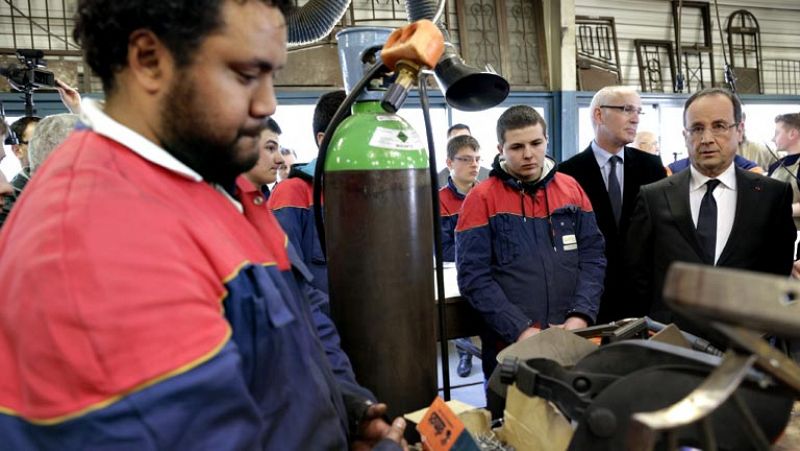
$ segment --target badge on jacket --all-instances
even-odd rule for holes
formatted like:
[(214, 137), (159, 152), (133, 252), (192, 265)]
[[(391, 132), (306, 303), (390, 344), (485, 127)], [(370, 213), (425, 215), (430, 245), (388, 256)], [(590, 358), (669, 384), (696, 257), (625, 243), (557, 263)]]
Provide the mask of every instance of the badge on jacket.
[(565, 235), (562, 237), (563, 249), (565, 251), (577, 250), (578, 246), (576, 236), (573, 234)]

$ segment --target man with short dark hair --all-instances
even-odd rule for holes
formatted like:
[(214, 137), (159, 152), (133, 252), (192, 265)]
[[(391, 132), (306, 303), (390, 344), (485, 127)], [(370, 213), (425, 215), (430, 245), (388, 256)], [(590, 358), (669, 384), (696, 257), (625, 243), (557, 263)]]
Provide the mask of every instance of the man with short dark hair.
[[(448, 128), (447, 133), (448, 142), (452, 139), (459, 136), (472, 136), (470, 128), (468, 125), (461, 123), (456, 123)], [(452, 169), (448, 166), (438, 172), (437, 179), (438, 177), (438, 186), (441, 188), (446, 187), (448, 183), (448, 177), (450, 177)], [(482, 166), (479, 166), (478, 170), (477, 181), (485, 180), (489, 175), (489, 170)]]
[(78, 0), (75, 35), (89, 65), (103, 82), (106, 102), (83, 101), (81, 125), (37, 173), (0, 236), (0, 374), (0, 434), (10, 449), (348, 449), (348, 445), (370, 447), (386, 436), (399, 443), (403, 421), (390, 426), (377, 418), (385, 411), (344, 393), (327, 359), (295, 272), (305, 271), (266, 205), (256, 201), (241, 173), (251, 168), (258, 159), (257, 141), (265, 119), (275, 112), (274, 75), (286, 62), (286, 24), (281, 10), (290, 3), (276, 0), (139, 1)]
[(702, 335), (707, 333), (701, 326), (692, 324), (670, 311), (663, 301), (662, 293), (668, 268), (673, 262), (680, 261), (784, 275), (790, 274), (794, 241), (796, 234), (791, 215), (792, 192), (787, 184), (738, 168), (733, 163), (742, 134), (741, 103), (732, 92), (719, 88), (711, 88), (694, 93), (686, 102), (684, 108), (684, 135), (691, 163), (690, 169), (658, 182), (641, 188), (628, 234), (629, 250), (627, 262), (631, 277), (630, 289), (642, 302), (640, 313), (666, 323), (675, 321), (681, 327)]
[[(455, 230), (462, 204), (468, 192), (475, 186), (480, 166), (480, 146), (477, 140), (469, 135), (459, 135), (453, 137), (448, 141), (447, 152), (447, 166), (451, 174), (448, 179), (447, 185), (439, 190), (442, 252), (442, 260), (446, 262), (455, 262)], [(455, 341), (459, 356), (459, 363), (457, 367), (457, 374), (461, 377), (467, 377), (472, 371), (472, 355), (466, 350), (472, 347), (470, 339), (460, 338)]]
[(471, 131), (469, 126), (465, 124), (461, 123), (456, 123), (449, 127), (447, 131), (447, 135), (448, 141), (456, 136), (466, 135), (471, 137)]
[(18, 197), (21, 193), (30, 178), (31, 172), (29, 158), (29, 145), (37, 125), (42, 119), (36, 116), (26, 116), (17, 120), (11, 125), (11, 129), (15, 136), (17, 143), (11, 145), (11, 149), (20, 162), (21, 170), (10, 182), (15, 190), (15, 196)]
[(259, 158), (254, 167), (248, 171), (244, 173), (245, 178), (256, 188), (263, 194), (265, 201), (270, 197), (270, 192), (269, 185), (276, 182), (279, 168), (283, 161), (279, 141), (279, 137), (282, 131), (277, 123), (274, 119), (270, 118), (266, 122), (264, 129), (260, 133), (258, 142)]
[(16, 139), (17, 143), (12, 145), (12, 149), (15, 154), (19, 153), (22, 155), (17, 157), (22, 161), (25, 154), (25, 147), (29, 142), (37, 123), (43, 119), (37, 116), (25, 116), (18, 119), (11, 124), (10, 128)]
[(17, 120), (11, 125), (10, 129), (16, 143), (11, 145), (11, 149), (20, 162), (21, 166), (20, 172), (15, 175), (9, 183), (14, 190), (9, 194), (3, 197), (0, 209), (0, 227), (4, 224), (22, 191), (30, 179), (31, 173), (30, 165), (28, 156), (29, 144), (37, 124), (42, 118), (34, 116), (26, 116)]
[[(449, 127), (447, 131), (447, 135), (448, 143), (452, 139), (458, 136), (471, 136), (471, 130), (466, 124), (460, 123), (456, 123)], [(438, 186), (441, 188), (447, 187), (448, 181), (451, 174), (451, 169), (448, 165), (437, 173)], [(488, 175), (488, 171), (482, 178), (485, 179)], [(482, 167), (478, 170), (482, 169), (485, 171)]]
[[(303, 261), (313, 274), (312, 286), (328, 294), (327, 262), (323, 253), (316, 228), (313, 209), (313, 177), (317, 161), (315, 157), (310, 163), (293, 165), (286, 180), (281, 181), (274, 189), (268, 204), (290, 240), (294, 245)], [(326, 93), (319, 98), (314, 110), (312, 127), (317, 146), (321, 144), (325, 136), (325, 132), (336, 111), (347, 97), (343, 89)]]
[(25, 116), (11, 124), (11, 129), (15, 136), (17, 143), (11, 145), (12, 150), (20, 161), (22, 167), (25, 168), (29, 167), (28, 156), (28, 146), (38, 122), (42, 121), (42, 118), (35, 116)]
[(448, 184), (439, 190), (442, 236), (442, 253), (443, 261), (455, 262), (455, 228), (462, 203), (468, 192), (475, 186), (480, 165), (480, 146), (476, 139), (468, 135), (459, 135), (448, 141), (448, 157), (446, 162), (451, 174), (448, 178)]
[(318, 148), (325, 136), (326, 129), (332, 120), (337, 110), (346, 98), (346, 94), (344, 90), (336, 90), (324, 94), (319, 98), (315, 107), (312, 120), (312, 130), (314, 134), (315, 141)]
[(481, 315), (487, 327), (481, 332), (484, 376), (489, 378), (495, 366), (497, 353), (506, 346), (534, 335), (544, 328), (556, 326), (571, 330), (585, 327), (594, 322), (599, 306), (605, 268), (604, 241), (587, 196), (572, 177), (556, 171), (556, 163), (546, 155), (547, 138), (545, 121), (532, 107), (521, 105), (511, 107), (500, 116), (497, 125), (498, 151), (490, 177), (473, 188), (464, 201), (456, 230), (456, 259), (460, 292)]
[[(14, 201), (14, 189), (6, 178), (4, 173), (0, 170), (0, 226), (4, 222)], [(0, 142), (4, 142), (9, 133), (9, 128), (5, 121), (4, 117), (0, 116)], [(4, 149), (2, 145), (0, 145), (0, 163), (6, 156)]]

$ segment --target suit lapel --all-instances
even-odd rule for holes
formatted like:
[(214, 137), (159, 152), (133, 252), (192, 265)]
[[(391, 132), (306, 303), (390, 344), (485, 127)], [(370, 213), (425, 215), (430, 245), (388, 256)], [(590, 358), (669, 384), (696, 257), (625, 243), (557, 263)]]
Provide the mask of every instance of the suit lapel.
[(757, 199), (754, 199), (755, 192), (760, 189), (760, 182), (756, 179), (747, 176), (745, 171), (735, 168), (736, 181), (737, 185), (736, 192), (737, 199), (732, 229), (718, 260), (717, 265), (722, 266), (733, 250), (734, 247), (732, 243), (740, 242), (745, 237), (739, 238), (737, 235), (744, 233), (742, 223), (747, 221), (743, 221), (744, 215), (743, 208), (747, 205), (756, 205)]
[(692, 216), (689, 198), (690, 175), (691, 171), (687, 169), (671, 177), (669, 186), (665, 193), (667, 204), (681, 234), (688, 243), (692, 246), (700, 260), (706, 261), (705, 255), (697, 238), (696, 228), (692, 220)]

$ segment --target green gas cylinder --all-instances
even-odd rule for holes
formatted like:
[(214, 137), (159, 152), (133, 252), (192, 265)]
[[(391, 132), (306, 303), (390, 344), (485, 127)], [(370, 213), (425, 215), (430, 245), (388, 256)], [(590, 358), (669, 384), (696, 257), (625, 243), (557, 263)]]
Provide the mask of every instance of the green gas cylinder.
[(437, 395), (436, 353), (431, 190), (427, 151), (418, 133), (400, 116), (382, 111), (379, 101), (368, 100), (355, 103), (352, 115), (337, 128), (331, 140), (325, 165), (324, 186), (324, 205), (331, 312), (342, 340), (342, 346), (350, 357), (358, 382), (375, 392), (379, 401), (387, 403), (392, 417), (428, 406)]

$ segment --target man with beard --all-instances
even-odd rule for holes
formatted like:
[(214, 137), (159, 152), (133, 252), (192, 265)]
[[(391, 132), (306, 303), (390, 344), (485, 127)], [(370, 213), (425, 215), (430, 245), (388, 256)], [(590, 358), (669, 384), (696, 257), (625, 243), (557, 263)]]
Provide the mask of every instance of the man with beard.
[(386, 407), (367, 404), (342, 389), (329, 364), (294, 272), (306, 272), (266, 205), (241, 188), (249, 182), (237, 175), (251, 168), (258, 159), (257, 141), (265, 120), (276, 108), (273, 77), (286, 61), (286, 28), (280, 0), (131, 1), (79, 0), (74, 38), (82, 46), (88, 64), (103, 82), (106, 103), (87, 101), (82, 106), (83, 122), (33, 178), (0, 235), (0, 284), (5, 292), (0, 300), (0, 435), (8, 449), (325, 449), (368, 448), (377, 444), (397, 447), (405, 424), (399, 419), (391, 426), (379, 419)]
[(588, 198), (574, 178), (556, 171), (556, 163), (546, 156), (547, 140), (545, 121), (532, 107), (521, 105), (511, 107), (500, 116), (497, 125), (498, 151), (490, 177), (473, 188), (463, 203), (456, 230), (456, 258), (459, 291), (483, 317), (486, 327), (481, 333), (483, 372), (488, 379), (497, 364), (496, 355), (507, 345), (527, 338), (548, 327), (562, 327), (568, 330), (582, 328), (595, 321), (602, 291), (605, 266), (604, 243)]

